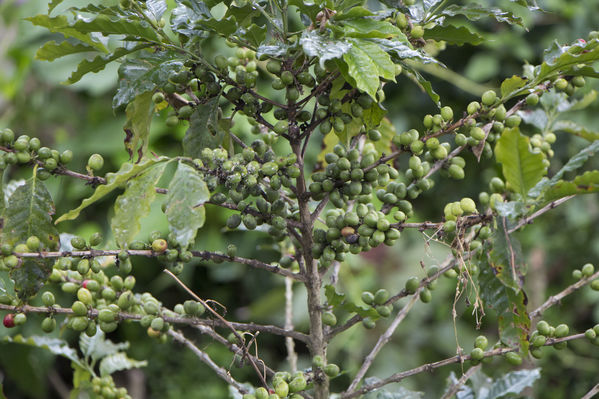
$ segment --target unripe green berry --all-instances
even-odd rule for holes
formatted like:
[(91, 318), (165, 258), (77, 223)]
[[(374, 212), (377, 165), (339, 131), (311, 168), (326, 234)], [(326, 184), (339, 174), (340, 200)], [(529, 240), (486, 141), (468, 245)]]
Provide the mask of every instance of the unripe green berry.
[(92, 301), (93, 301), (93, 297), (91, 293), (88, 289), (84, 288), (80, 288), (77, 292), (77, 298), (82, 302), (87, 305), (91, 305)]
[(55, 303), (55, 297), (53, 293), (48, 291), (45, 291), (42, 295), (42, 301), (45, 306), (53, 306)]
[(41, 327), (44, 332), (47, 333), (53, 332), (56, 326), (56, 322), (54, 318), (50, 317), (46, 317), (42, 322)]
[(418, 39), (422, 38), (424, 35), (424, 28), (420, 25), (413, 25), (411, 30), (410, 33), (413, 38)]
[(514, 352), (509, 352), (505, 354), (505, 357), (508, 363), (515, 366), (518, 366), (522, 364), (522, 358), (518, 353)]
[(550, 326), (546, 321), (542, 320), (538, 322), (536, 327), (539, 333), (539, 334), (547, 336), (548, 335), (550, 335)]
[(471, 351), (470, 355), (473, 360), (477, 360), (479, 361), (483, 359), (484, 357), (484, 352), (482, 348), (476, 347)]
[(72, 306), (71, 308), (73, 312), (76, 316), (84, 316), (87, 314), (88, 310), (86, 305), (81, 301), (75, 301)]
[(475, 347), (482, 349), (480, 350), (484, 350), (487, 348), (488, 344), (488, 339), (484, 336), (480, 335), (482, 336), (478, 336), (475, 340)]
[(586, 278), (587, 278), (594, 274), (594, 266), (590, 263), (586, 263), (581, 269), (582, 275)]
[(73, 157), (73, 152), (70, 150), (64, 150), (60, 155), (60, 161), (62, 164), (66, 164), (70, 163)]
[(333, 326), (337, 324), (337, 319), (333, 312), (324, 312), (322, 315), (322, 320), (324, 324), (329, 326)]
[(489, 90), (485, 92), (484, 92), (481, 98), (482, 103), (486, 106), (490, 106), (494, 104), (496, 100), (497, 96), (494, 90)]

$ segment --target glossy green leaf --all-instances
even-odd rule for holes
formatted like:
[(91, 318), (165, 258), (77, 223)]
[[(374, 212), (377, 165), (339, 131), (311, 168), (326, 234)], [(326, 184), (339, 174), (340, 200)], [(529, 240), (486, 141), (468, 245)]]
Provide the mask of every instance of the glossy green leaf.
[(438, 60), (420, 51), (413, 48), (407, 39), (404, 40), (373, 39), (370, 41), (377, 43), (385, 51), (390, 54), (394, 61), (411, 60), (420, 62), (424, 64), (429, 63), (433, 63), (440, 64)]
[(116, 371), (127, 370), (134, 368), (144, 367), (147, 366), (147, 361), (140, 361), (132, 359), (128, 357), (123, 353), (116, 353), (105, 357), (100, 361), (99, 370), (102, 377), (110, 375)]
[[(73, 389), (70, 398), (79, 398), (81, 393), (79, 388), (91, 388), (91, 381), (92, 377), (91, 373), (87, 367), (82, 367), (72, 361), (71, 366), (73, 369)], [(84, 333), (80, 335), (85, 335)]]
[(301, 33), (300, 44), (305, 54), (310, 57), (314, 57), (318, 58), (321, 66), (323, 66), (325, 61), (331, 59), (340, 58), (351, 49), (351, 44), (345, 40), (338, 40), (332, 39), (325, 35), (321, 34), (317, 31), (309, 31), (307, 30)]
[(505, 99), (505, 98), (512, 97), (519, 94), (519, 90), (526, 85), (527, 81), (519, 76), (515, 75), (511, 77), (506, 79), (502, 82), (500, 90), (501, 92), (501, 97)]
[(395, 66), (390, 57), (380, 46), (375, 43), (368, 40), (352, 39), (350, 41), (353, 46), (358, 48), (369, 56), (375, 64), (379, 75), (381, 77), (388, 80), (395, 81)]
[(86, 358), (90, 358), (94, 361), (101, 359), (107, 356), (115, 354), (122, 351), (126, 351), (129, 347), (129, 343), (125, 341), (125, 342), (114, 343), (109, 339), (106, 338), (104, 332), (98, 327), (95, 335), (91, 336), (91, 337), (86, 334), (80, 334), (79, 339), (79, 346), (82, 353)]
[(158, 158), (144, 159), (140, 162), (135, 164), (125, 163), (121, 166), (121, 169), (112, 176), (107, 183), (97, 187), (93, 195), (83, 200), (81, 204), (76, 208), (64, 214), (55, 221), (56, 224), (68, 220), (72, 220), (77, 218), (82, 210), (101, 199), (130, 180), (142, 173), (152, 166), (169, 160), (169, 157), (156, 157)]
[(372, 58), (364, 51), (356, 46), (352, 46), (347, 53), (343, 54), (343, 59), (347, 67), (347, 71), (348, 75), (351, 79), (350, 83), (357, 88), (375, 98), (379, 87), (380, 82), (378, 74), (378, 67)]
[(122, 63), (119, 69), (119, 86), (116, 94), (113, 99), (113, 108), (118, 108), (127, 104), (141, 94), (151, 91), (166, 84), (170, 75), (183, 69), (183, 62), (179, 59), (177, 54), (170, 52), (160, 52), (152, 54), (146, 54), (142, 57), (134, 59), (129, 59)]
[(478, 398), (481, 399), (497, 399), (509, 397), (508, 395), (520, 395), (527, 388), (532, 387), (536, 380), (538, 380), (541, 376), (540, 368), (534, 369), (526, 369), (514, 371), (505, 374), (496, 380), (494, 381), (487, 394), (484, 398)]
[(260, 59), (264, 56), (273, 57), (271, 58), (276, 58), (284, 56), (287, 52), (289, 47), (287, 44), (281, 43), (276, 43), (272, 44), (266, 45), (268, 44), (263, 44), (258, 47), (256, 51), (256, 58)]
[(539, 10), (540, 8), (537, 3), (536, 0), (509, 0), (520, 5), (527, 8), (532, 11)]
[(76, 70), (72, 72), (68, 79), (63, 83), (68, 84), (72, 84), (77, 82), (84, 76), (89, 73), (96, 73), (104, 69), (106, 65), (124, 56), (138, 51), (148, 47), (148, 44), (141, 44), (131, 48), (124, 48), (120, 47), (110, 54), (97, 56), (91, 60), (83, 59), (78, 65)]
[(96, 48), (85, 44), (78, 43), (74, 44), (68, 41), (63, 41), (58, 44), (54, 41), (50, 41), (45, 43), (42, 47), (37, 50), (35, 57), (40, 60), (52, 61), (58, 58), (68, 55), (92, 51), (96, 52), (98, 50)]
[(164, 170), (166, 163), (162, 163), (154, 166), (143, 173), (128, 181), (125, 192), (116, 199), (114, 207), (115, 212), (111, 224), (112, 229), (117, 245), (121, 248), (125, 248), (132, 241), (139, 231), (141, 227), (140, 220), (150, 212), (150, 207), (156, 195), (156, 185)]
[(218, 97), (209, 100), (204, 104), (197, 106), (190, 118), (190, 124), (183, 140), (183, 146), (184, 154), (191, 157), (196, 158), (200, 157), (202, 149), (207, 148), (215, 148), (221, 145), (223, 141), (225, 132), (218, 124)]
[(81, 359), (79, 359), (76, 349), (70, 347), (66, 341), (61, 339), (44, 336), (36, 336), (24, 337), (19, 334), (13, 337), (9, 336), (5, 336), (2, 341), (7, 342), (27, 345), (47, 350), (52, 354), (64, 357), (70, 360), (83, 368), (83, 363)]
[(459, 16), (460, 15), (472, 21), (476, 21), (485, 18), (493, 18), (498, 22), (502, 23), (515, 24), (522, 26), (524, 26), (522, 19), (511, 12), (495, 8), (485, 8), (470, 4), (464, 6), (452, 4), (442, 11), (441, 15), (451, 17)]
[(166, 214), (170, 230), (175, 236), (177, 241), (182, 248), (186, 248), (191, 244), (195, 237), (198, 229), (203, 226), (205, 219), (205, 214), (204, 203), (208, 201), (210, 197), (210, 193), (201, 175), (192, 167), (180, 162), (174, 175), (169, 185), (166, 201)]
[(52, 222), (52, 217), (56, 211), (51, 197), (43, 182), (36, 178), (36, 174), (24, 184), (18, 187), (10, 197), (5, 211), (4, 220), (4, 224), (2, 241), (13, 245), (25, 243), (28, 237), (35, 235), (39, 238), (44, 248), (54, 250), (59, 247), (59, 234)]
[(599, 41), (594, 40), (584, 43), (579, 41), (569, 46), (561, 46), (556, 42), (551, 48), (546, 51), (543, 63), (534, 69), (536, 81), (540, 82), (552, 77), (554, 77), (561, 73), (568, 74), (581, 64), (586, 64), (590, 65), (599, 59)]
[(593, 131), (584, 126), (580, 125), (573, 121), (565, 120), (561, 120), (556, 122), (553, 126), (555, 132), (564, 132), (578, 136), (585, 139), (589, 141), (594, 141), (599, 140), (599, 131)]
[(127, 105), (126, 110), (126, 114), (127, 120), (124, 129), (126, 135), (125, 142), (125, 146), (131, 160), (136, 152), (140, 158), (146, 153), (149, 142), (148, 138), (150, 131), (150, 127), (154, 110), (154, 104), (152, 100), (153, 92), (147, 92), (137, 96), (134, 100)]
[(440, 101), (440, 97), (434, 90), (431, 83), (425, 78), (415, 69), (408, 65), (404, 64), (404, 69), (407, 75), (425, 92), (426, 92), (436, 105), (440, 108), (441, 106)]
[(399, 28), (389, 22), (367, 18), (355, 18), (355, 19), (342, 20), (343, 26), (343, 31), (346, 37), (367, 38), (387, 38), (403, 35)]
[(99, 51), (107, 53), (108, 50), (101, 42), (94, 38), (88, 33), (82, 32), (72, 27), (66, 17), (64, 16), (51, 17), (47, 15), (37, 15), (37, 16), (26, 18), (29, 21), (35, 25), (47, 28), (50, 32), (60, 33), (67, 38), (71, 37), (76, 39), (95, 48)]
[(458, 45), (468, 44), (477, 45), (483, 42), (484, 38), (479, 34), (464, 26), (445, 25), (447, 26), (438, 25), (430, 29), (426, 29), (424, 33), (424, 39), (430, 39), (438, 41), (444, 41), (449, 44)]
[(336, 21), (366, 17), (374, 16), (375, 14), (371, 11), (364, 7), (360, 6), (355, 7), (351, 8), (347, 11), (339, 12), (332, 17)]
[(513, 128), (504, 130), (495, 147), (496, 160), (502, 164), (503, 175), (513, 191), (525, 197), (528, 192), (546, 173), (546, 168), (543, 163), (544, 157), (542, 153), (533, 153), (530, 148), (528, 137), (521, 134), (518, 128)]
[(75, 30), (86, 33), (97, 32), (106, 35), (114, 34), (121, 35), (129, 35), (134, 37), (146, 39), (152, 41), (161, 41), (156, 32), (148, 22), (144, 20), (120, 17), (114, 17), (102, 14), (98, 14), (94, 19), (78, 19), (71, 25)]

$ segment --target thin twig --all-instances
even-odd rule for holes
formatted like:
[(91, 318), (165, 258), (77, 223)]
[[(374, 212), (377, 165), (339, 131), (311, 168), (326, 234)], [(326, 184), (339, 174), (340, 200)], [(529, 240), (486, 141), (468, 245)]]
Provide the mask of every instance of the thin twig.
[(418, 299), (421, 289), (418, 289), (413, 295), (411, 299), (398, 313), (395, 318), (387, 329), (379, 338), (372, 350), (366, 357), (359, 370), (348, 388), (347, 388), (346, 393), (350, 393), (354, 391), (372, 364), (375, 358), (385, 344), (388, 343), (392, 335), (414, 305)]
[(593, 281), (595, 279), (599, 278), (599, 270), (592, 275), (588, 277), (581, 279), (575, 283), (567, 287), (563, 290), (557, 294), (551, 296), (540, 306), (528, 314), (532, 318), (541, 316), (544, 311), (558, 303), (565, 297), (569, 295)]
[(514, 232), (523, 226), (529, 224), (536, 218), (540, 216), (548, 211), (569, 200), (576, 196), (572, 195), (570, 196), (564, 197), (557, 200), (551, 202), (542, 208), (535, 212), (529, 216), (525, 217), (518, 222), (515, 226), (508, 230), (508, 235)]
[[(199, 302), (214, 316), (219, 320), (225, 324), (233, 333), (240, 343), (244, 342), (243, 337), (238, 333), (233, 325), (217, 312), (205, 301), (197, 295), (188, 287), (176, 276), (170, 271), (165, 269), (164, 271), (172, 278), (186, 291), (195, 299)], [(248, 360), (256, 373), (260, 379), (263, 386), (268, 389), (268, 385), (266, 381), (265, 377), (258, 367), (256, 363), (251, 356), (246, 346), (241, 344), (241, 348), (243, 349), (244, 355)]]
[[(253, 259), (234, 256), (229, 256), (221, 253), (206, 251), (191, 251), (194, 257), (199, 257), (206, 260), (213, 260), (215, 259), (243, 264), (264, 270), (300, 281), (304, 281), (304, 276), (274, 265), (269, 264)], [(51, 258), (76, 257), (89, 258), (103, 256), (117, 256), (122, 250), (98, 250), (92, 249), (88, 250), (44, 252), (13, 253), (20, 258)], [(126, 250), (129, 255), (149, 257), (157, 257), (163, 254), (150, 250)]]
[(599, 384), (597, 384), (588, 392), (580, 399), (590, 399), (592, 398), (599, 393)]
[[(285, 278), (285, 323), (284, 328), (287, 330), (294, 330), (293, 319), (293, 280), (289, 278)], [(285, 341), (287, 352), (287, 358), (290, 365), (291, 372), (294, 373), (297, 371), (297, 361), (298, 357), (295, 351), (295, 346), (294, 341), (292, 337), (286, 336)]]
[(480, 364), (469, 368), (467, 372), (463, 374), (459, 380), (449, 388), (441, 398), (442, 399), (449, 399), (455, 395), (462, 386), (467, 382), (470, 377), (480, 369), (482, 365)]
[(218, 365), (204, 352), (196, 346), (188, 339), (183, 336), (184, 335), (170, 328), (167, 333), (177, 341), (183, 344), (193, 351), (199, 359), (215, 371), (217, 375), (225, 381), (231, 386), (235, 387), (241, 394), (247, 394), (248, 390), (240, 383), (234, 379), (232, 377), (228, 371)]
[[(346, 399), (357, 397), (366, 393), (372, 391), (388, 384), (398, 382), (410, 376), (433, 370), (444, 366), (456, 363), (460, 363), (471, 359), (471, 355), (458, 355), (435, 362), (428, 363), (406, 371), (396, 373), (384, 379), (379, 380), (373, 383), (362, 386), (362, 388), (351, 393), (343, 394), (339, 398)], [(558, 343), (585, 338), (585, 334), (581, 333), (561, 338), (552, 338), (548, 339), (544, 346), (550, 346)], [(485, 352), (483, 356), (486, 358), (505, 354), (509, 352), (515, 352), (520, 349), (516, 347), (510, 347), (506, 348), (498, 348)]]

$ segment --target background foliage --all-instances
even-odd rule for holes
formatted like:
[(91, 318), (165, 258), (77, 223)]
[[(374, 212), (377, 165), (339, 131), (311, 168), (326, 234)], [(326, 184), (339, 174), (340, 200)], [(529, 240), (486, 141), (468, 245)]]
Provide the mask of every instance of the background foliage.
[[(22, 18), (44, 12), (48, 2), (41, 0), (0, 2), (0, 127), (9, 126), (15, 131), (30, 132), (55, 148), (72, 148), (75, 154), (74, 169), (83, 169), (89, 153), (100, 152), (107, 162), (104, 170), (115, 170), (128, 156), (122, 145), (124, 112), (112, 113), (111, 102), (118, 83), (115, 63), (98, 74), (89, 75), (73, 86), (59, 86), (82, 58), (76, 55), (50, 63), (34, 60), (35, 50), (53, 35), (26, 22)], [(539, 2), (546, 12), (532, 12), (507, 0), (499, 3), (523, 19), (524, 29), (487, 19), (467, 23), (472, 30), (488, 38), (481, 46), (452, 46), (450, 51), (438, 53), (438, 58), (457, 74), (432, 68), (423, 70), (447, 105), (461, 110), (488, 88), (497, 88), (503, 79), (522, 72), (521, 63), (539, 64), (543, 51), (555, 40), (562, 44), (575, 41), (599, 25), (599, 6), (595, 0), (550, 0)], [(530, 268), (527, 288), (530, 303), (538, 305), (547, 296), (563, 288), (564, 281), (573, 282), (571, 271), (584, 263), (599, 259), (599, 208), (596, 196), (581, 196), (571, 205), (548, 213), (518, 235)], [(126, 340), (137, 343), (127, 352), (135, 359), (153, 359), (143, 370), (118, 374), (118, 383), (129, 386), (133, 398), (146, 391), (147, 397), (228, 397), (227, 391), (208, 368), (198, 367), (196, 358), (183, 348), (156, 344), (135, 326), (124, 325), (116, 333), (115, 341)], [(373, 374), (385, 374), (386, 370), (406, 369), (456, 354), (455, 327), (466, 346), (481, 332), (474, 329), (475, 315), (468, 320), (469, 309), (457, 309), (461, 316), (454, 327), (445, 307), (435, 305), (453, 293), (453, 283), (442, 280), (430, 306), (420, 306), (408, 319), (372, 369)], [(208, 298), (217, 298), (241, 320), (281, 324), (284, 287), (267, 272), (247, 272), (241, 265), (196, 262), (198, 267), (187, 267), (181, 277)], [(418, 272), (420, 259), (432, 264), (444, 259), (445, 250), (417, 232), (406, 232), (400, 243), (390, 248), (379, 248), (349, 262), (350, 267), (341, 271), (349, 277), (343, 291), (357, 299), (363, 289), (399, 287), (407, 277)], [(0, 345), (0, 381), (7, 397), (47, 398), (61, 396), (61, 386), (71, 380), (70, 362), (33, 347), (4, 343)], [(579, 397), (589, 390), (599, 372), (599, 352), (586, 341), (574, 341), (567, 351), (553, 351), (537, 362), (549, 384), (535, 385), (530, 397), (554, 398)], [(386, 91), (390, 119), (398, 131), (421, 124), (423, 114), (435, 112), (435, 104), (403, 75), (398, 85)], [(571, 312), (548, 311), (547, 320), (583, 329), (599, 320), (599, 293), (586, 291), (565, 299), (561, 306)], [(152, 259), (135, 263), (139, 292), (150, 291), (166, 305), (174, 305), (180, 299), (176, 289)], [(91, 194), (91, 188), (62, 176), (47, 181), (59, 215), (77, 206), (80, 198)], [(328, 348), (332, 356), (340, 357), (348, 368), (356, 367), (361, 360), (355, 348), (372, 346), (371, 337), (377, 336), (364, 329), (354, 329), (345, 333), (344, 340)], [(80, 218), (64, 227), (71, 233), (87, 237), (98, 229), (108, 236), (111, 228), (104, 217), (112, 201), (102, 201), (97, 212), (84, 212)], [(171, 156), (179, 152), (184, 129), (181, 125), (174, 138), (165, 124), (166, 114), (153, 122), (149, 148)], [(437, 370), (433, 376), (425, 373), (403, 382), (402, 386), (416, 390), (426, 387), (430, 397), (439, 397), (451, 372), (461, 375), (460, 365)], [(221, 227), (229, 214), (225, 211), (212, 209), (199, 238), (206, 249), (221, 249)], [(490, 163), (468, 159), (467, 180), (462, 187), (470, 187), (472, 197), (480, 190), (477, 182), (499, 174)], [(266, 257), (260, 241), (243, 240), (241, 232), (227, 232), (227, 241), (236, 243), (241, 253), (248, 257), (259, 254), (266, 261), (279, 259), (275, 252)], [(555, 157), (566, 160), (582, 147), (583, 140), (574, 136), (559, 135)], [(281, 340), (270, 342), (265, 334), (261, 344), (261, 357), (284, 364), (286, 352)], [(599, 114), (597, 103), (568, 117), (587, 126), (599, 126)], [(417, 211), (424, 220), (438, 215), (438, 197), (423, 196)], [(140, 237), (159, 226), (167, 230), (157, 204), (142, 226)], [(226, 365), (232, 358), (228, 351), (207, 341), (198, 344), (215, 359)], [(440, 182), (435, 195), (457, 200), (451, 182)], [(494, 315), (488, 313), (481, 323), (481, 331), (493, 337)], [(21, 332), (25, 335), (39, 333), (39, 323), (28, 323)], [(509, 370), (500, 366), (484, 371), (499, 376)], [(305, 349), (300, 347), (300, 364), (309, 365)], [(222, 46), (210, 50), (228, 55), (232, 50)], [(306, 298), (296, 296), (297, 307), (302, 307)], [(599, 168), (599, 159), (590, 159), (591, 167)], [(307, 320), (297, 319), (296, 326), (306, 325)], [(480, 2), (492, 7), (497, 2), (489, 1)], [(8, 333), (0, 329), (0, 338)], [(240, 380), (253, 378), (241, 375)]]

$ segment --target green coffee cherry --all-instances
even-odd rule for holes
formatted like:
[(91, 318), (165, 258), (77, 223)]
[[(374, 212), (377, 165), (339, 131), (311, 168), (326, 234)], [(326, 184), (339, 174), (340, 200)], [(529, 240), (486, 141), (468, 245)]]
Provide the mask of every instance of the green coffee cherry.
[(484, 350), (487, 348), (488, 344), (488, 339), (484, 336), (480, 335), (482, 336), (478, 336), (475, 340), (475, 347), (477, 348), (481, 348), (479, 349)]
[(324, 367), (324, 371), (327, 376), (331, 378), (333, 378), (337, 376), (339, 374), (340, 370), (339, 366), (338, 366), (335, 364), (328, 364)]
[(26, 243), (27, 248), (32, 251), (37, 251), (41, 248), (41, 243), (40, 239), (36, 236), (31, 236), (27, 238)]
[(96, 170), (95, 171), (99, 170), (103, 167), (104, 163), (104, 161), (103, 157), (99, 154), (93, 154), (89, 157), (87, 166), (92, 170)]
[(55, 297), (53, 293), (48, 291), (45, 291), (42, 295), (42, 301), (44, 305), (49, 307), (54, 305), (55, 303)]
[(494, 104), (497, 98), (495, 91), (491, 90), (487, 90), (489, 91), (484, 92), (481, 98), (482, 103), (486, 106), (490, 106)]
[(279, 397), (283, 398), (287, 397), (287, 396), (289, 392), (289, 387), (287, 383), (283, 381), (280, 381), (275, 387), (275, 392)]
[(480, 347), (476, 347), (471, 351), (470, 355), (473, 360), (479, 361), (483, 359), (484, 357), (484, 353), (483, 349), (479, 348)]
[(583, 277), (587, 278), (594, 274), (595, 268), (594, 270), (594, 266), (590, 263), (586, 263), (581, 269), (581, 270)]
[(337, 324), (337, 319), (333, 312), (323, 312), (322, 316), (322, 320), (324, 324), (329, 326), (333, 326)]
[(505, 357), (508, 363), (515, 366), (518, 366), (522, 364), (522, 358), (518, 353), (514, 352), (509, 352), (505, 354)]
[(547, 336), (550, 335), (550, 331), (551, 331), (550, 327), (551, 327), (546, 321), (542, 320), (538, 322), (536, 327), (539, 333), (539, 334)]
[(56, 327), (56, 322), (54, 318), (50, 317), (46, 317), (42, 322), (41, 326), (42, 330), (46, 333), (49, 333), (53, 331)]

